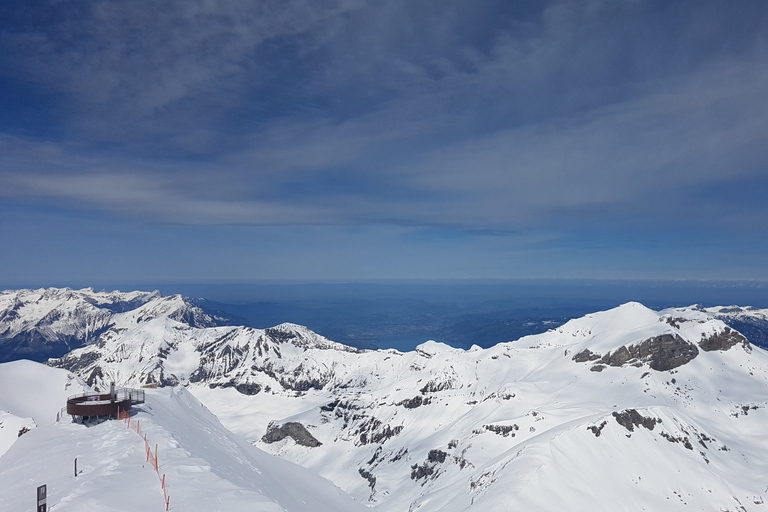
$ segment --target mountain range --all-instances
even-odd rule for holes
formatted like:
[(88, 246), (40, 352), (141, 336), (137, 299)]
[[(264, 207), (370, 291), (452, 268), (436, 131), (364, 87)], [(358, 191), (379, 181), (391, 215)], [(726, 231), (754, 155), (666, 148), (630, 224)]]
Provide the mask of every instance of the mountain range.
[[(127, 294), (48, 289), (4, 292), (0, 299), (2, 346), (38, 347), (27, 340), (48, 340), (48, 345), (81, 345), (47, 364), (91, 389), (106, 389), (113, 382), (123, 386), (152, 386), (180, 390), (197, 400), (234, 436), (253, 447), (299, 465), (331, 481), (358, 502), (382, 511), (557, 510), (768, 510), (768, 443), (764, 435), (768, 403), (768, 353), (755, 344), (768, 321), (768, 311), (745, 307), (683, 307), (655, 311), (633, 302), (575, 319), (555, 329), (488, 348), (457, 349), (438, 342), (423, 343), (413, 351), (363, 350), (336, 343), (302, 326), (287, 323), (263, 329), (222, 325), (227, 319), (207, 313), (182, 297), (140, 292)], [(160, 415), (148, 409), (168, 406), (168, 393), (160, 388), (137, 414)]]

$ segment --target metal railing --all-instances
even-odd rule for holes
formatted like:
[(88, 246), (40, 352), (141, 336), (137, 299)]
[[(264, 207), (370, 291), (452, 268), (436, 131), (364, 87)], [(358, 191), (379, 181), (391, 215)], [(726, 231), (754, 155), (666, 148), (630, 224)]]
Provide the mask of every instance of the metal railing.
[(69, 397), (67, 400), (66, 410), (70, 415), (80, 417), (102, 416), (117, 415), (121, 411), (125, 411), (130, 410), (133, 404), (144, 403), (145, 399), (145, 391), (128, 388), (118, 388), (109, 393), (83, 393)]

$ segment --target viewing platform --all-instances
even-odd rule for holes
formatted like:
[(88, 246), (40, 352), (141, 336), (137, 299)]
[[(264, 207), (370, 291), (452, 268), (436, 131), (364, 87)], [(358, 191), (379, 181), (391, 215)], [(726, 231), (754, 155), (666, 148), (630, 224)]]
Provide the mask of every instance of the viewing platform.
[(144, 390), (125, 388), (116, 388), (112, 387), (108, 393), (86, 393), (72, 396), (67, 399), (66, 412), (72, 416), (75, 421), (81, 421), (85, 419), (93, 418), (115, 416), (116, 419), (120, 413), (124, 411), (129, 411), (134, 404), (144, 403), (145, 399), (145, 394)]

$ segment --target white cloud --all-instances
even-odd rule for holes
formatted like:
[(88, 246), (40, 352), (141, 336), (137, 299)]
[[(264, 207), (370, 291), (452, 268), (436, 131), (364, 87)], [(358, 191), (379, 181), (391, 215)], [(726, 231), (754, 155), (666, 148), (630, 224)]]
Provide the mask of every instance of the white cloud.
[[(511, 226), (639, 217), (686, 222), (740, 217), (740, 204), (732, 203), (729, 217), (701, 202), (696, 187), (754, 178), (768, 154), (762, 143), (768, 134), (768, 61), (759, 20), (741, 35), (717, 23), (717, 7), (679, 3), (655, 13), (646, 2), (553, 2), (544, 10), (504, 16), (487, 6), (419, 10), (410, 3), (393, 2), (377, 8), (355, 2), (103, 2), (81, 6), (86, 17), (14, 37), (26, 45), (27, 72), (66, 97), (70, 138), (58, 143), (7, 136), (0, 141), (0, 195), (68, 205), (157, 221), (197, 224), (344, 224), (386, 222), (414, 225)], [(710, 49), (706, 42), (713, 39), (731, 44)], [(666, 15), (672, 27), (659, 25)]]

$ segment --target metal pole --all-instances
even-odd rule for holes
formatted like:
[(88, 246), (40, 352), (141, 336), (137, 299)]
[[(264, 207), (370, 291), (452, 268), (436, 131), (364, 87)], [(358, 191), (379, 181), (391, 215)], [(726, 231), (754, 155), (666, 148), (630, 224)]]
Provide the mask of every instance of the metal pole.
[(74, 461), (74, 476), (77, 477), (77, 458), (75, 458)]

